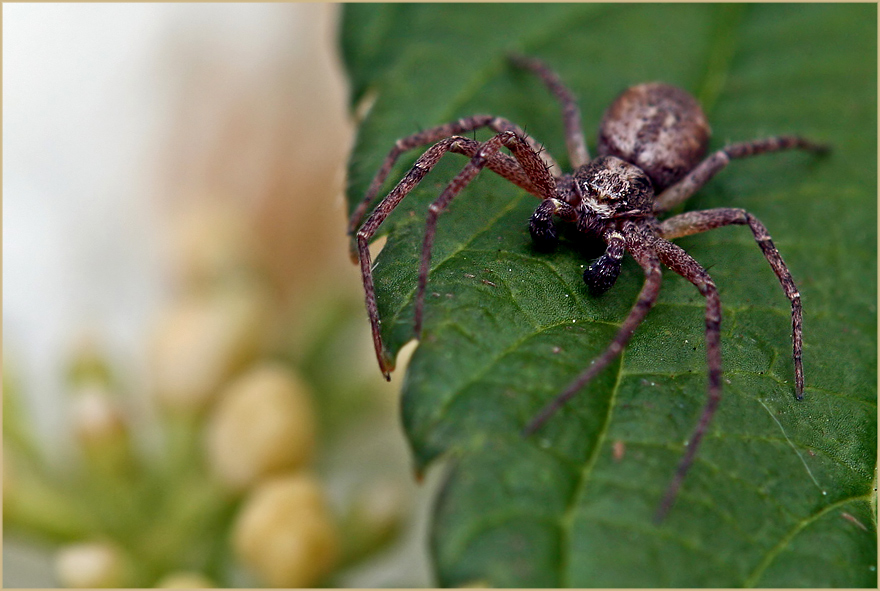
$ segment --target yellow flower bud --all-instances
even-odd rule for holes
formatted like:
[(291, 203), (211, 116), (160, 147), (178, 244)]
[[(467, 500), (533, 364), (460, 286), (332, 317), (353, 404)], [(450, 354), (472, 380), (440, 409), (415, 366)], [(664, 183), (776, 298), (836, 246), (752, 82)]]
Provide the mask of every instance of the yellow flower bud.
[(389, 480), (372, 483), (355, 497), (352, 509), (352, 516), (360, 527), (370, 530), (375, 539), (385, 539), (391, 537), (398, 529), (409, 508), (408, 499), (402, 486)]
[(197, 411), (203, 408), (226, 378), (254, 355), (261, 341), (268, 303), (265, 293), (255, 284), (246, 284), (209, 295), (190, 295), (179, 300), (160, 320), (152, 352), (152, 366), (155, 389), (160, 405), (167, 410)]
[(198, 572), (178, 571), (167, 575), (160, 580), (155, 586), (157, 588), (177, 588), (186, 589), (213, 588), (217, 585), (206, 576)]
[(67, 369), (67, 377), (70, 384), (74, 386), (89, 382), (95, 382), (108, 385), (112, 380), (112, 373), (109, 362), (99, 343), (100, 339), (89, 331), (80, 336), (73, 350), (72, 356)]
[(337, 532), (325, 504), (323, 491), (314, 477), (302, 473), (259, 483), (246, 501), (237, 519), (233, 532), (233, 548), (242, 562), (270, 585), (278, 587), (305, 587), (314, 585), (330, 572), (338, 556), (339, 541)]
[(311, 459), (314, 447), (316, 426), (309, 389), (292, 371), (277, 363), (264, 363), (247, 372), (226, 387), (222, 392), (208, 419), (206, 427), (206, 450), (208, 461), (215, 475), (230, 488), (243, 489), (269, 474), (289, 471), (303, 465)]
[(121, 410), (106, 385), (92, 381), (83, 384), (75, 389), (71, 405), (72, 420), (76, 436), (83, 445), (88, 448), (98, 448), (109, 445), (124, 445), (127, 441), (127, 427)]
[(84, 454), (85, 459), (91, 468), (107, 474), (121, 474), (132, 469), (134, 465), (128, 427), (117, 399), (113, 397), (106, 384), (89, 380), (76, 387), (71, 402), (71, 413), (74, 432)]
[(374, 553), (394, 540), (400, 531), (409, 510), (409, 503), (403, 487), (400, 483), (388, 479), (375, 482), (356, 492), (342, 521), (342, 529), (345, 534), (343, 540), (343, 559), (345, 563), (356, 562)]
[(183, 201), (182, 208), (175, 212), (172, 234), (172, 245), (175, 256), (174, 263), (177, 273), (186, 285), (204, 285), (243, 268), (251, 267), (254, 259), (255, 239), (250, 228), (251, 224), (240, 202), (233, 204), (210, 196), (204, 199), (196, 198)]
[(126, 586), (126, 561), (120, 550), (111, 544), (100, 542), (74, 544), (61, 548), (56, 555), (55, 560), (56, 575), (60, 583), (66, 587), (79, 588), (116, 588)]

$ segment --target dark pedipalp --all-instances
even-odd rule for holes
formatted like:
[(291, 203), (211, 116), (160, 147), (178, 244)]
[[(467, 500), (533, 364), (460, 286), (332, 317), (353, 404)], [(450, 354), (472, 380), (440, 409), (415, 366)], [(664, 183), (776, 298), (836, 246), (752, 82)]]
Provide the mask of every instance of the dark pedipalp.
[(544, 251), (551, 251), (556, 248), (559, 239), (558, 232), (552, 219), (555, 208), (550, 200), (546, 200), (540, 204), (530, 219), (529, 226), (530, 234), (532, 238), (534, 246), (539, 250)]
[(607, 245), (605, 253), (588, 267), (584, 273), (583, 278), (588, 287), (591, 294), (595, 296), (601, 295), (610, 289), (616, 281), (620, 273), (621, 265), (625, 250), (625, 241), (622, 233), (612, 228), (604, 234)]
[(565, 221), (573, 221), (578, 218), (575, 209), (566, 202), (555, 199), (545, 199), (537, 208), (530, 219), (529, 228), (535, 247), (544, 251), (551, 251), (557, 246), (559, 238), (558, 231), (552, 218), (555, 214)]
[(591, 294), (595, 296), (601, 295), (608, 291), (615, 283), (620, 273), (621, 267), (621, 261), (608, 256), (607, 254), (603, 254), (586, 269), (583, 276), (584, 281), (588, 287)]

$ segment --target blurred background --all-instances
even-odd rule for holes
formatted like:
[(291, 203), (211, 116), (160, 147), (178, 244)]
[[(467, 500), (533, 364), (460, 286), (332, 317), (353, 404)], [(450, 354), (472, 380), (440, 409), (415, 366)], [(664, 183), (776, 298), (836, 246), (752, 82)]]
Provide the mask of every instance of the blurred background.
[(354, 128), (346, 106), (346, 85), (335, 47), (338, 7), (329, 5), (191, 4), (12, 4), (3, 6), (3, 582), (6, 587), (429, 586), (423, 531), (432, 482), (416, 483), (398, 420), (397, 398), (405, 361), (399, 361), (394, 381), (384, 383), (374, 360), (358, 271), (349, 259), (345, 234), (344, 165)]

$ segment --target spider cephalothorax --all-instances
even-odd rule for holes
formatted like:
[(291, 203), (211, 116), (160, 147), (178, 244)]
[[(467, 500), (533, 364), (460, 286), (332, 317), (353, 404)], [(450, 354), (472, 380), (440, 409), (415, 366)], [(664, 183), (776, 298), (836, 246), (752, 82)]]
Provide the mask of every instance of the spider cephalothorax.
[[(619, 354), (658, 297), (661, 278), (661, 263), (694, 284), (706, 301), (705, 328), (708, 371), (708, 399), (675, 474), (659, 506), (656, 518), (662, 518), (672, 505), (721, 397), (720, 300), (713, 279), (697, 261), (669, 240), (733, 224), (748, 226), (791, 303), (795, 396), (802, 399), (804, 384), (802, 361), (802, 315), (800, 297), (790, 273), (765, 228), (754, 216), (742, 209), (722, 208), (684, 213), (659, 221), (656, 216), (685, 201), (733, 159), (792, 148), (821, 152), (827, 148), (796, 136), (778, 136), (730, 145), (704, 158), (711, 130), (697, 101), (683, 90), (663, 83), (641, 84), (624, 91), (605, 112), (598, 137), (599, 157), (591, 160), (581, 128), (579, 110), (570, 92), (542, 61), (514, 55), (512, 62), (539, 75), (562, 105), (567, 145), (574, 173), (554, 175), (549, 171), (559, 169), (554, 160), (516, 125), (503, 118), (480, 114), (430, 129), (397, 141), (350, 219), (349, 232), (356, 235), (356, 253), (360, 263), (375, 349), (381, 370), (387, 379), (394, 365), (382, 345), (368, 243), (387, 216), (448, 151), (467, 155), (471, 160), (428, 208), (415, 304), (415, 332), (419, 336), (437, 217), (482, 168), (487, 168), (542, 199), (528, 224), (533, 241), (540, 249), (554, 248), (559, 240), (554, 218), (573, 223), (578, 231), (602, 239), (606, 250), (583, 274), (592, 294), (606, 292), (618, 278), (624, 253), (628, 251), (645, 272), (645, 282), (637, 300), (607, 349), (525, 426), (525, 433), (532, 433)], [(429, 148), (361, 226), (364, 216), (401, 152), (433, 142)], [(497, 134), (483, 143), (459, 134), (486, 127)], [(511, 156), (499, 151), (507, 147)]]
[[(530, 232), (534, 242), (542, 250), (554, 249), (558, 241), (558, 233), (552, 219), (554, 214), (564, 220), (575, 222), (578, 231), (603, 239), (622, 239), (621, 227), (624, 220), (653, 218), (654, 191), (649, 177), (639, 168), (615, 156), (601, 156), (580, 167), (573, 175), (564, 175), (557, 180), (557, 198), (545, 199), (537, 208), (530, 221)], [(584, 272), (584, 279), (593, 294), (598, 295), (608, 290), (618, 278), (623, 249), (615, 249), (611, 256), (602, 256)]]

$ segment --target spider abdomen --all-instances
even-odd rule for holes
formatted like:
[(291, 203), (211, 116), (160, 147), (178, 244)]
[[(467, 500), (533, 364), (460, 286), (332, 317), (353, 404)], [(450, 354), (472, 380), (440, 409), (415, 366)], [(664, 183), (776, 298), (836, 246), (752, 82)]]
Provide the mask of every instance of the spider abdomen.
[(667, 84), (654, 82), (633, 86), (622, 93), (606, 110), (601, 123), (598, 140), (598, 151), (601, 156), (616, 156), (639, 167), (650, 177), (656, 193), (681, 179), (700, 162), (706, 152), (711, 131), (707, 120), (699, 104), (693, 96), (683, 90)]

